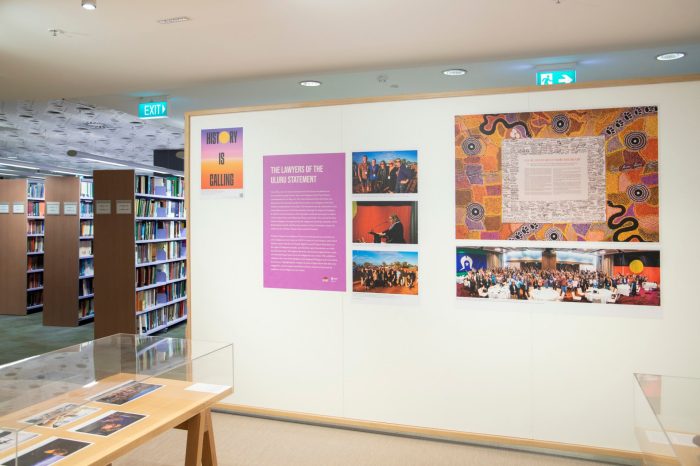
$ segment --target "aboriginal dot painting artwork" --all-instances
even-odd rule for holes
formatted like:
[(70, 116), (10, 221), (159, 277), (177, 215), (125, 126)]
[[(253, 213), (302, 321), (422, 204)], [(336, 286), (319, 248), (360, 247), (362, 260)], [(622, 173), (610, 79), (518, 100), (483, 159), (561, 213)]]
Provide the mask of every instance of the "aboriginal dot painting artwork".
[(455, 116), (455, 136), (456, 238), (475, 240), (512, 240), (630, 242), (659, 242), (658, 141), (658, 110), (656, 106), (625, 108), (472, 115)]

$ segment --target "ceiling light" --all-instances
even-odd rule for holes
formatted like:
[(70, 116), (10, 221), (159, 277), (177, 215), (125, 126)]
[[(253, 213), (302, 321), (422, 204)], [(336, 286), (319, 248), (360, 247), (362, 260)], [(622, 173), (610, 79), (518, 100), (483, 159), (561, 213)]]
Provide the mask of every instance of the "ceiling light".
[(56, 170), (52, 169), (51, 172), (78, 176), (85, 176), (85, 173), (69, 172), (71, 171)]
[(158, 23), (163, 24), (171, 24), (185, 22), (192, 20), (188, 17), (184, 16), (179, 16), (177, 17), (166, 18), (158, 20), (157, 21)]
[(12, 163), (2, 162), (0, 162), (0, 165), (5, 166), (15, 167), (20, 168), (34, 170), (38, 168), (36, 167), (30, 166)]
[(0, 176), (10, 176), (15, 177), (19, 176), (18, 174), (14, 173), (8, 173), (0, 172)]
[(683, 52), (668, 52), (670, 53), (665, 53), (657, 56), (656, 59), (660, 61), (670, 61), (679, 59), (684, 57), (687, 55)]
[(310, 80), (307, 80), (299, 82), (299, 86), (300, 85), (304, 87), (316, 87), (321, 86), (322, 83), (320, 81)]
[(442, 74), (448, 76), (461, 76), (466, 75), (467, 71), (463, 69), (454, 68), (456, 69), (449, 69), (442, 71)]
[(83, 160), (85, 160), (100, 163), (111, 165), (124, 167), (128, 167), (128, 165), (120, 163), (102, 160), (94, 159), (92, 158), (82, 157)]
[(98, 7), (97, 6), (96, 4), (97, 0), (82, 0), (81, 6), (85, 9), (88, 10), (94, 10)]

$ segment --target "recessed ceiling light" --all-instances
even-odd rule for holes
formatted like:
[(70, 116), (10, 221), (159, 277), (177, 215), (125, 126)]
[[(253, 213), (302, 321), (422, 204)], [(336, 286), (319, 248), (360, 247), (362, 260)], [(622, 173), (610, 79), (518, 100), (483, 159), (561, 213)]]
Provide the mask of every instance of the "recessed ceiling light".
[(310, 80), (307, 80), (299, 82), (299, 86), (300, 85), (304, 87), (316, 87), (321, 86), (322, 83), (320, 81)]
[(447, 76), (461, 76), (466, 75), (467, 71), (463, 69), (459, 69), (455, 68), (456, 69), (449, 69), (442, 71), (442, 75), (443, 74)]
[(686, 54), (683, 52), (668, 52), (670, 53), (665, 53), (657, 56), (656, 59), (660, 61), (667, 61), (676, 60), (685, 57)]
[(171, 24), (185, 22), (192, 20), (188, 17), (184, 16), (179, 16), (177, 17), (166, 18), (158, 20), (157, 21), (158, 23), (163, 24)]
[(89, 10), (94, 10), (98, 7), (97, 6), (96, 4), (97, 0), (82, 0), (81, 5), (84, 9)]

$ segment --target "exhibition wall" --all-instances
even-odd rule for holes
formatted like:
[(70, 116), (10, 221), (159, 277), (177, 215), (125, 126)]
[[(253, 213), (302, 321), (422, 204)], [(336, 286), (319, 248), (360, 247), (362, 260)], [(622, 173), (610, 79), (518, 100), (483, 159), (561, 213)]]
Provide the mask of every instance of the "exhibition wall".
[[(700, 81), (675, 83), (499, 94), (194, 115), (188, 118), (190, 301), (191, 337), (197, 339), (234, 342), (234, 392), (227, 403), (297, 412), (632, 451), (639, 450), (634, 435), (633, 372), (699, 377), (700, 313), (693, 280), (700, 259), (694, 232), (700, 228), (694, 199), (700, 165), (692, 116), (700, 96)], [(466, 115), (635, 107), (658, 106), (658, 155), (659, 243), (456, 239), (455, 203), (455, 116)], [(345, 153), (344, 220), (345, 292), (263, 288), (264, 213), (263, 204), (264, 156), (286, 154), (332, 154)], [(660, 306), (461, 298), (455, 295), (455, 248), (471, 250), (487, 247), (589, 249), (659, 251), (663, 266), (659, 278), (663, 296)], [(417, 244), (380, 244), (373, 247), (418, 257), (417, 295), (353, 292), (353, 251), (371, 250), (372, 245), (353, 244), (353, 201), (413, 201), (417, 203)], [(419, 187), (416, 192), (391, 195), (353, 193), (354, 151), (417, 151)], [(203, 190), (200, 163), (204, 129), (242, 127), (245, 137), (242, 147), (245, 181), (241, 191)]]

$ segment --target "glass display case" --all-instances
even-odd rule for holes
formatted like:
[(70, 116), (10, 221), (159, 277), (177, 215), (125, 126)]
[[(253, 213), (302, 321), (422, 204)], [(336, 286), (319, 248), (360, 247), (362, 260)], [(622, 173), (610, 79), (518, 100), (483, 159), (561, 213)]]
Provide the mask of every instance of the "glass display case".
[(211, 434), (210, 408), (233, 392), (233, 344), (208, 342), (162, 337), (117, 334), (0, 366), (0, 465), (18, 465), (79, 464), (108, 463), (125, 453), (138, 442), (171, 428), (186, 428), (191, 425), (207, 434)]
[(687, 465), (700, 466), (700, 379), (696, 378), (666, 376), (647, 374), (635, 374), (635, 431), (640, 447), (646, 465)]

